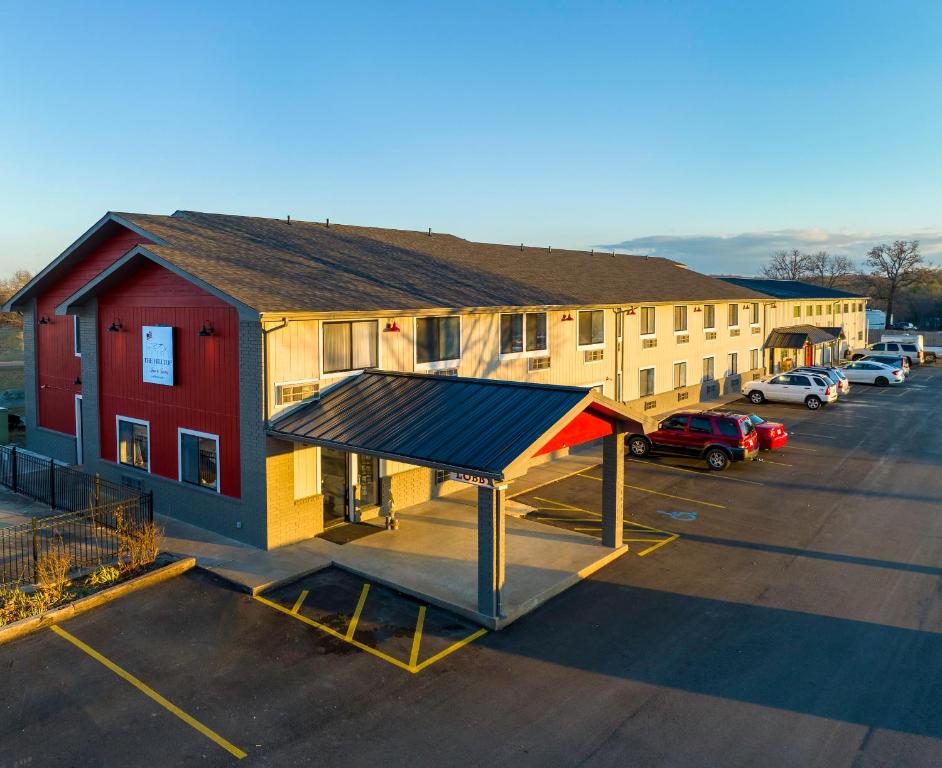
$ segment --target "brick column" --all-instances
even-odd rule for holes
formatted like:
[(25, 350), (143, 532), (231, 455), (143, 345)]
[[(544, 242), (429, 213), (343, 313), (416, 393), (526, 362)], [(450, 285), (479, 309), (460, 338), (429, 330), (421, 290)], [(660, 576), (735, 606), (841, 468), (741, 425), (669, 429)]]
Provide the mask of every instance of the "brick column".
[(486, 487), (478, 487), (478, 612), (494, 619), (500, 615), (501, 605), (501, 594), (505, 579), (505, 502), (506, 490)]
[(625, 450), (623, 426), (619, 422), (615, 428), (615, 433), (603, 438), (603, 492), (602, 515), (602, 541), (604, 546), (615, 548), (622, 546), (623, 540), (624, 506), (624, 482)]

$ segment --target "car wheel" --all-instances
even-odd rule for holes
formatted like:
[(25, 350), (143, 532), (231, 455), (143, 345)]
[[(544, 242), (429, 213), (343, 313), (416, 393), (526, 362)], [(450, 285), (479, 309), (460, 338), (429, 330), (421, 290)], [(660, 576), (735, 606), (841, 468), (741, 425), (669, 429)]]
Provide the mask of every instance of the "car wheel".
[(874, 382), (877, 386), (884, 387), (889, 385), (889, 381), (886, 377), (882, 376), (878, 376)]
[(715, 471), (721, 471), (726, 469), (730, 462), (729, 456), (722, 449), (716, 448), (712, 448), (707, 451), (704, 457), (709, 469)]
[(812, 410), (818, 410), (822, 405), (822, 401), (818, 396), (813, 395), (806, 397), (805, 403), (808, 408)]
[(646, 456), (650, 453), (651, 447), (650, 441), (646, 438), (641, 436), (634, 436), (628, 440), (628, 447), (632, 456), (638, 457), (642, 457)]
[(764, 394), (759, 391), (753, 391), (749, 393), (748, 398), (752, 403), (757, 405), (763, 403), (765, 399)]

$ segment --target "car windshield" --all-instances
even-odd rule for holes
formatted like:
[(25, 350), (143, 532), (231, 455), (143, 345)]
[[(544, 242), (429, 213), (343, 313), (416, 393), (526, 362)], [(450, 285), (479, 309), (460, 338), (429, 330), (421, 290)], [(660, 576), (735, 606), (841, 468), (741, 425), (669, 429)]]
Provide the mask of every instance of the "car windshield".
[(765, 423), (764, 419), (755, 414), (753, 414), (748, 417), (750, 421), (753, 425), (759, 425)]

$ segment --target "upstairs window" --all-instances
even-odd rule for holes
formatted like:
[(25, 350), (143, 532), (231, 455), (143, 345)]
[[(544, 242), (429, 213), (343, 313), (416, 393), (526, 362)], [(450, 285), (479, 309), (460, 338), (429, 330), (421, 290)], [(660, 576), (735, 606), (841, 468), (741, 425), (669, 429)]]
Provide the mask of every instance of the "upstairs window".
[(461, 356), (461, 344), (460, 340), (461, 322), (459, 316), (449, 316), (445, 317), (421, 317), (416, 319), (416, 361), (417, 365), (433, 366), (437, 364), (453, 363), (459, 361)]
[(674, 332), (687, 332), (687, 305), (676, 305), (674, 308)]
[(750, 311), (751, 312), (750, 321), (751, 325), (755, 325), (759, 324), (759, 303), (752, 303)]
[(716, 306), (713, 304), (708, 304), (703, 306), (703, 317), (704, 329), (715, 329), (715, 315)]
[(651, 336), (656, 334), (656, 308), (652, 306), (647, 306), (640, 309), (640, 334), (643, 335)]
[(323, 373), (327, 374), (354, 371), (377, 367), (378, 323), (374, 319), (364, 321), (328, 322), (323, 323)]
[(796, 318), (800, 318), (801, 314), (801, 309), (800, 305), (795, 305), (793, 308), (793, 317)]
[(583, 349), (594, 347), (601, 347), (604, 343), (604, 310), (578, 311), (578, 348)]
[(505, 313), (500, 315), (500, 355), (508, 355), (529, 352), (545, 352), (547, 348), (547, 316), (545, 312), (537, 313)]
[(728, 304), (728, 327), (737, 327), (739, 324), (739, 304)]

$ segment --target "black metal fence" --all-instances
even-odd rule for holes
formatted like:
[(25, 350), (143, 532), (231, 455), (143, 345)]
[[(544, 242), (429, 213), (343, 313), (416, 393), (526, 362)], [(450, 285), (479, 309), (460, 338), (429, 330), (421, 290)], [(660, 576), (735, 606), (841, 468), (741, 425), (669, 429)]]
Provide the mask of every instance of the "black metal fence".
[(110, 482), (44, 457), (10, 447), (0, 447), (0, 485), (48, 505), (60, 514), (33, 518), (21, 524), (0, 529), (0, 587), (35, 582), (37, 565), (43, 556), (54, 551), (68, 555), (74, 572), (117, 560), (119, 553), (119, 523), (136, 530), (153, 521), (152, 494)]

